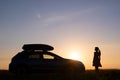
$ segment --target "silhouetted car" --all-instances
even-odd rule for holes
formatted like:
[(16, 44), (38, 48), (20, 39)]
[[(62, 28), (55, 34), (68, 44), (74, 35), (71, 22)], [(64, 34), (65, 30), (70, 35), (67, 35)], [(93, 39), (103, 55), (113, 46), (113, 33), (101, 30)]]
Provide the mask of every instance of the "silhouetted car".
[(22, 74), (23, 73), (33, 73), (40, 72), (38, 73), (49, 72), (58, 72), (56, 73), (61, 72), (70, 72), (75, 71), (81, 73), (85, 71), (85, 67), (83, 63), (79, 61), (75, 60), (67, 59), (61, 57), (51, 52), (50, 51), (54, 49), (53, 47), (48, 45), (42, 44), (28, 44), (23, 46), (23, 51), (19, 53), (13, 57), (10, 64), (9, 65), (9, 70), (10, 72)]

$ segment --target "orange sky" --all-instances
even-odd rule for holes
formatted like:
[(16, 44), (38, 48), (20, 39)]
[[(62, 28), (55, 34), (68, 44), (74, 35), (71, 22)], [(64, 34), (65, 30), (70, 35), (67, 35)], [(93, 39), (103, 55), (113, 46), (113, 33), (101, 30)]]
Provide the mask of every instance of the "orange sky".
[(120, 7), (120, 1), (118, 0), (86, 0), (36, 0), (38, 1), (30, 0), (0, 0), (0, 54), (0, 69), (8, 69), (8, 64), (9, 64), (12, 57), (19, 52), (23, 50), (21, 49), (23, 45), (24, 44), (28, 44), (37, 43), (48, 44), (54, 46), (55, 50), (52, 52), (54, 52), (59, 55), (66, 58), (71, 58), (71, 55), (75, 52), (77, 52), (77, 54), (80, 58), (80, 62), (81, 60), (85, 65), (86, 69), (93, 69), (92, 65), (92, 61), (93, 57), (94, 47), (97, 46), (100, 48), (102, 53), (101, 58), (101, 62), (103, 66), (102, 69), (111, 68), (120, 69), (120, 57), (119, 59), (120, 54), (119, 50), (120, 50)]

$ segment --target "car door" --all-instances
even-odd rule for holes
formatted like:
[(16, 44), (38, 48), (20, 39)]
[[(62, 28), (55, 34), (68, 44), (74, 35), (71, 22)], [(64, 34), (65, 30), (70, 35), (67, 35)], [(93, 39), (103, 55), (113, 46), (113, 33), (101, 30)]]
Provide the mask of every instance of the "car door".
[(28, 56), (27, 65), (30, 71), (34, 72), (39, 71), (40, 71), (41, 67), (40, 69), (41, 61), (42, 60), (40, 54), (37, 53), (33, 53)]
[(62, 68), (63, 64), (62, 59), (59, 59), (55, 57), (57, 56), (50, 54), (45, 54), (47, 53), (43, 54), (42, 66), (44, 71), (47, 72), (53, 72), (58, 71)]

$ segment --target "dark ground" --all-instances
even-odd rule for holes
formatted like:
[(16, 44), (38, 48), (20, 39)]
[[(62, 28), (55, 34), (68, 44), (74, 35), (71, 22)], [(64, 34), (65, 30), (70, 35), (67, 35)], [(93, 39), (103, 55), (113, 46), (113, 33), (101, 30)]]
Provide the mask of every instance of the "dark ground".
[(107, 69), (109, 70), (105, 69), (107, 70), (101, 70), (99, 71), (101, 72), (97, 73), (93, 70), (86, 70), (86, 72), (82, 74), (76, 74), (78, 75), (74, 74), (64, 74), (66, 73), (62, 74), (50, 73), (44, 74), (46, 73), (42, 74), (32, 74), (26, 75), (23, 77), (18, 76), (20, 77), (18, 77), (14, 74), (11, 73), (6, 70), (0, 70), (0, 80), (120, 80), (120, 70), (114, 69)]

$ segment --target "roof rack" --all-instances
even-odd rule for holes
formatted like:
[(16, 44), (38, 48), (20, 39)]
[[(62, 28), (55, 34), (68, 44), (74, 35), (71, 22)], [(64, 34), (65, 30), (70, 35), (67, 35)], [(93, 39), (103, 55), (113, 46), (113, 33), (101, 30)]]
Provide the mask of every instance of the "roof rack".
[(31, 51), (29, 50), (34, 51), (36, 50), (37, 51), (50, 51), (54, 50), (54, 47), (51, 46), (46, 44), (24, 44), (22, 48), (24, 51)]

